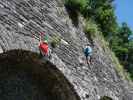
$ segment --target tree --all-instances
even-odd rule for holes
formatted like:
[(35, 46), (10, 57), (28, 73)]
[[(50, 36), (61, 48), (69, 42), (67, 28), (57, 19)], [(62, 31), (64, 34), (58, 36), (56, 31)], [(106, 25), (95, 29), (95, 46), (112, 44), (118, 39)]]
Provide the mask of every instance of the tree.
[(120, 38), (124, 39), (123, 40), (123, 43), (128, 43), (130, 41), (128, 39), (129, 37), (132, 33), (131, 29), (128, 27), (127, 23), (123, 22), (122, 25), (122, 26), (119, 30), (119, 34), (118, 34)]
[(115, 0), (86, 0), (86, 5), (85, 5), (83, 10), (82, 13), (85, 17), (91, 18), (95, 20), (101, 29), (101, 30), (105, 37), (108, 36), (108, 33), (112, 33), (116, 31), (116, 29), (115, 29), (117, 25), (116, 18), (114, 11), (113, 2)]

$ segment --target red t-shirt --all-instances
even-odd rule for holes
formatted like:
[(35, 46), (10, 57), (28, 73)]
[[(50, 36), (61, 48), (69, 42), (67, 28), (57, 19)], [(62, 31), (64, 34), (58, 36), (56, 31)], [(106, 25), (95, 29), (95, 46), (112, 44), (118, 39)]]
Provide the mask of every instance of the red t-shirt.
[(40, 42), (39, 47), (44, 54), (47, 55), (48, 55), (48, 44), (44, 42)]

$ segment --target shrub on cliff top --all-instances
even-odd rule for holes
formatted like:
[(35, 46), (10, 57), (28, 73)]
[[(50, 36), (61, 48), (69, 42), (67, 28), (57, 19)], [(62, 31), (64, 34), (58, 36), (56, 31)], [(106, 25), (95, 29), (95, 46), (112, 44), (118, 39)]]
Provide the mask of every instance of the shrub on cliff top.
[(95, 23), (94, 21), (90, 20), (86, 20), (85, 23), (84, 32), (85, 32), (88, 37), (89, 35), (89, 38), (95, 37), (95, 36), (98, 31), (98, 27)]
[(65, 0), (65, 5), (71, 9), (71, 10), (80, 11), (83, 9), (86, 4), (86, 0)]

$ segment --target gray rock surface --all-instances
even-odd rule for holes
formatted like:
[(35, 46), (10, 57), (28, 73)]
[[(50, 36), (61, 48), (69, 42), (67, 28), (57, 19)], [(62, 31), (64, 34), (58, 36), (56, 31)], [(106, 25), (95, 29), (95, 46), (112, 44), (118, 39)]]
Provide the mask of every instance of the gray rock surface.
[(39, 36), (39, 32), (45, 31), (49, 35), (49, 39), (50, 38), (55, 35), (60, 36), (63, 42), (56, 48), (51, 48), (52, 52), (52, 58), (50, 61), (57, 66), (59, 70), (61, 70), (68, 80), (73, 84), (76, 91), (82, 100), (98, 100), (100, 97), (105, 95), (111, 97), (115, 100), (133, 100), (133, 87), (129, 86), (128, 82), (123, 80), (118, 74), (115, 70), (115, 65), (111, 57), (109, 49), (103, 49), (101, 39), (97, 37), (97, 38), (93, 39), (94, 51), (93, 59), (93, 63), (89, 68), (84, 59), (83, 48), (90, 40), (88, 40), (83, 32), (83, 21), (81, 17), (79, 17), (79, 25), (76, 27), (73, 25), (71, 20), (68, 15), (63, 3), (63, 0), (0, 0), (0, 52), (1, 52), (13, 49), (18, 49), (29, 50), (35, 52), (39, 52), (38, 48)]

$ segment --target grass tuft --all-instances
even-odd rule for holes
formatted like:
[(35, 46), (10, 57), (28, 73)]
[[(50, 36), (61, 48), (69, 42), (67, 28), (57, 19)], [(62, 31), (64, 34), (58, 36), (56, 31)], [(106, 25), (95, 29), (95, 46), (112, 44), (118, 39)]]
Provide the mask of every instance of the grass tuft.
[(51, 45), (54, 49), (55, 48), (60, 44), (61, 38), (58, 36), (53, 36), (51, 41)]

